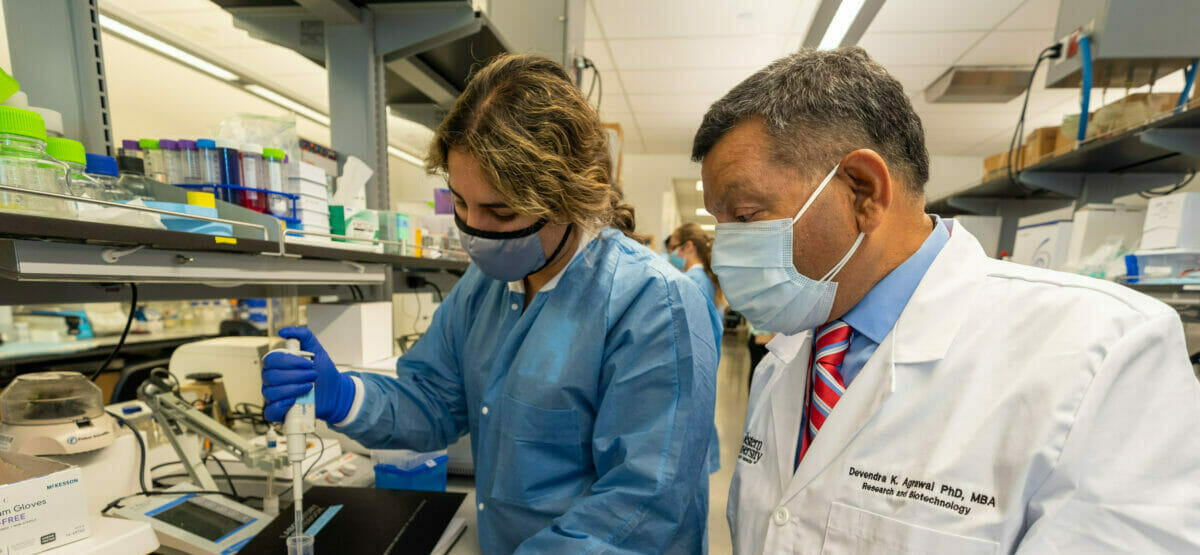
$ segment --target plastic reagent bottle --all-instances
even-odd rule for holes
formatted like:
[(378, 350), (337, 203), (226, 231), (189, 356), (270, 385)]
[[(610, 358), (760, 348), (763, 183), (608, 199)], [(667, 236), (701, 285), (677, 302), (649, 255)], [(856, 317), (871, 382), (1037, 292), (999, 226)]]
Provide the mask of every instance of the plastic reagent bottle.
[(159, 141), (155, 139), (139, 139), (139, 148), (144, 152), (143, 157), (145, 168), (146, 176), (166, 184), (167, 180), (167, 176), (165, 172), (165, 164), (161, 150), (159, 148)]
[[(259, 144), (253, 143), (244, 143), (241, 149), (242, 185), (248, 188), (261, 189), (265, 188), (265, 182), (262, 151), (263, 147)], [(256, 191), (243, 191), (242, 206), (263, 213), (267, 212), (268, 208), (267, 195)]]
[(201, 175), (201, 161), (199, 152), (196, 141), (182, 139), (177, 142), (179, 146), (181, 158), (183, 162), (183, 183), (192, 184), (204, 183), (200, 180)]
[[(282, 149), (264, 148), (263, 153), (266, 171), (266, 188), (275, 192), (283, 192), (286, 179), (284, 162), (286, 155)], [(293, 217), (291, 203), (281, 195), (272, 195), (270, 199), (270, 212), (276, 216)]]
[(182, 155), (177, 141), (166, 139), (160, 139), (159, 144), (160, 150), (164, 165), (164, 172), (166, 175), (167, 183), (172, 185), (184, 183), (184, 176), (186, 172)]

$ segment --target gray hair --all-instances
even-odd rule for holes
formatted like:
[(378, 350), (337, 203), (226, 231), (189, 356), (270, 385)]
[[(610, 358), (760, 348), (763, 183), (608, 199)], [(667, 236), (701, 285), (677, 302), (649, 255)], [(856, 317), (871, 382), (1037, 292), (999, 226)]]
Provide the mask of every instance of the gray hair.
[(922, 124), (901, 84), (859, 47), (844, 47), (833, 50), (819, 51), (806, 49), (777, 60), (746, 79), (710, 107), (694, 139), (692, 161), (700, 162), (721, 138), (737, 125), (753, 118), (762, 118), (772, 142), (772, 157), (776, 162), (795, 167), (809, 175), (824, 174), (846, 154), (860, 148), (872, 148), (884, 158), (893, 174), (899, 173), (908, 188), (915, 194), (922, 194), (929, 175), (929, 162)]

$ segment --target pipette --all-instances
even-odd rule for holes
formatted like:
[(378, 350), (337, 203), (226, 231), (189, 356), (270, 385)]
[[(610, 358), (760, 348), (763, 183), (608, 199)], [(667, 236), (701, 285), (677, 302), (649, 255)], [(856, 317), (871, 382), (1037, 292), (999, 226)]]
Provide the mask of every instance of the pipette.
[[(303, 515), (302, 502), (303, 480), (303, 465), (307, 452), (307, 434), (315, 432), (315, 383), (313, 388), (297, 399), (285, 416), (283, 428), (287, 443), (288, 458), (293, 467), (293, 491), (295, 527), (295, 536), (303, 536)], [(286, 339), (286, 352), (311, 359), (313, 354), (301, 351), (299, 341), (295, 339)]]

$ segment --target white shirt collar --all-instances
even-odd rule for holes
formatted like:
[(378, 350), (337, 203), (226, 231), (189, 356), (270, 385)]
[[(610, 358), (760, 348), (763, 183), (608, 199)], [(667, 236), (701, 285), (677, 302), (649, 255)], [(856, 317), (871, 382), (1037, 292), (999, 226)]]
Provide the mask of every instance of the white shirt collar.
[[(581, 237), (576, 251), (572, 257), (571, 261), (566, 265), (539, 290), (539, 293), (552, 290), (555, 288), (560, 279), (563, 274), (588, 246), (592, 240), (596, 238), (598, 234), (594, 233), (584, 233)], [(523, 280), (508, 282), (508, 287), (511, 292), (524, 293), (524, 287)]]

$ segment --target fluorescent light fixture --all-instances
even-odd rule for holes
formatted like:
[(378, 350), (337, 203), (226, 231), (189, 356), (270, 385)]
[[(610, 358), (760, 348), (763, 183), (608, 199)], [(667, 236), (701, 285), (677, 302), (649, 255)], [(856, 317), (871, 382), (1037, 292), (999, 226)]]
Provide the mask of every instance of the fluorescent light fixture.
[(104, 15), (100, 13), (99, 20), (101, 28), (125, 39), (143, 46), (212, 76), (227, 81), (233, 81), (237, 80), (237, 75), (223, 68), (184, 51)]
[(827, 50), (839, 47), (864, 5), (865, 0), (842, 0), (833, 18), (830, 22), (823, 37), (818, 46), (818, 50)]
[(422, 168), (425, 166), (424, 162), (417, 157), (394, 146), (388, 145), (388, 151), (390, 155), (395, 156), (405, 161)]
[(711, 214), (704, 208), (697, 208), (695, 211), (695, 215), (700, 216), (708, 216)]
[(700, 227), (702, 230), (709, 231), (714, 231), (715, 229), (715, 224), (701, 224)]
[(697, 180), (696, 183), (696, 191), (703, 191), (703, 184), (702, 180)]
[(298, 114), (308, 119), (326, 126), (330, 126), (331, 120), (328, 116), (280, 94), (276, 92), (258, 85), (252, 84), (249, 84), (244, 87), (249, 92)]

